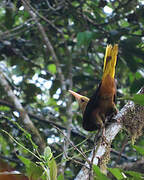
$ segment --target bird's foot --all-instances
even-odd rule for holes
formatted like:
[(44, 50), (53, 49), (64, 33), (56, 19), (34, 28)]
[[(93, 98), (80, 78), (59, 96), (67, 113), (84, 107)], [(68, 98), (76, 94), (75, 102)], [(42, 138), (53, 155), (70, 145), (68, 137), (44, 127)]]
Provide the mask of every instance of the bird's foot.
[(101, 137), (102, 141), (103, 146), (104, 145), (108, 145), (109, 143), (106, 138), (105, 135), (105, 126), (102, 131), (102, 139)]

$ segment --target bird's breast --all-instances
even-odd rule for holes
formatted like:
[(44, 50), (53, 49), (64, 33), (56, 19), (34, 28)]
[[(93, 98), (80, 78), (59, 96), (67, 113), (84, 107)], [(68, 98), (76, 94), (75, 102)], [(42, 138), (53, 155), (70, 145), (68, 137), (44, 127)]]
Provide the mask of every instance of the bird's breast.
[(108, 75), (107, 75), (105, 79), (103, 80), (100, 88), (99, 97), (99, 109), (100, 109), (102, 113), (106, 114), (109, 109), (111, 109), (112, 105), (113, 107), (114, 96), (116, 92), (115, 80)]

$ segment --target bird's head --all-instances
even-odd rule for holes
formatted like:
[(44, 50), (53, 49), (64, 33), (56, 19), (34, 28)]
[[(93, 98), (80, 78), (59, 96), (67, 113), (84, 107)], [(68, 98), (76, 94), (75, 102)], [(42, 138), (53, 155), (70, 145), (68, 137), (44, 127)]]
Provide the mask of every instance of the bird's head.
[(77, 93), (71, 90), (68, 91), (75, 97), (78, 102), (79, 106), (82, 111), (82, 113), (84, 113), (86, 106), (89, 100), (90, 99)]

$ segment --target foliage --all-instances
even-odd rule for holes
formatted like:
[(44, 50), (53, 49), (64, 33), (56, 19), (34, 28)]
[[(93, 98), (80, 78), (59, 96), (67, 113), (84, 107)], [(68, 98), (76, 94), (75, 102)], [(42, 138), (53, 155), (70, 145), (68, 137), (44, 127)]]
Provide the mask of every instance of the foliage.
[[(121, 180), (125, 179), (125, 178), (130, 180), (137, 179), (143, 179), (143, 174), (137, 172), (131, 171), (124, 171), (119, 168), (108, 168), (108, 171), (114, 176), (116, 180)], [(95, 175), (95, 180), (99, 179), (104, 180), (109, 180), (109, 178), (104, 175), (100, 170), (98, 166), (94, 165), (93, 168)]]
[(136, 104), (137, 103), (141, 105), (144, 106), (144, 95), (142, 94), (136, 94), (133, 96), (133, 100)]
[(95, 175), (95, 180), (101, 179), (104, 180), (109, 180), (109, 178), (105, 177), (107, 176), (102, 173), (101, 172), (98, 166), (94, 165), (93, 168), (94, 172), (96, 176)]
[[(25, 0), (10, 0), (8, 1), (2, 0), (0, 7), (0, 66), (11, 88), (22, 104), (35, 126), (39, 131), (42, 137), (48, 144), (43, 156), (39, 155), (40, 161), (45, 164), (36, 164), (37, 158), (28, 151), (30, 151), (35, 154), (38, 147), (35, 141), (33, 144), (33, 135), (26, 132), (20, 116), (14, 106), (12, 101), (4, 90), (0, 83), (0, 128), (7, 132), (18, 142), (23, 146), (20, 146), (4, 133), (0, 130), (0, 155), (7, 156), (13, 160), (20, 158), (23, 163), (9, 162), (16, 169), (29, 175), (28, 167), (33, 166), (32, 170), (39, 168), (37, 172), (41, 174), (47, 166), (50, 170), (50, 176), (56, 179), (55, 174), (56, 164), (52, 157), (56, 157), (56, 161), (58, 165), (58, 180), (65, 179), (73, 180), (81, 168), (85, 160), (74, 147), (70, 145), (65, 153), (64, 149), (67, 144), (68, 131), (72, 128), (70, 139), (80, 149), (81, 149), (87, 156), (93, 147), (93, 141), (94, 133), (88, 133), (82, 129), (82, 119), (77, 104), (68, 92), (71, 89), (87, 97), (91, 97), (101, 79), (104, 53), (107, 44), (112, 43), (119, 43), (119, 53), (116, 71), (117, 87), (117, 94), (119, 99), (117, 105), (120, 110), (129, 98), (137, 104), (144, 105), (144, 96), (136, 94), (139, 89), (144, 85), (144, 48), (143, 44), (144, 28), (144, 23), (143, 2), (140, 0), (109, 0), (78, 0), (71, 0), (55, 1), (49, 0), (39, 1), (33, 0), (28, 4), (24, 4)], [(135, 162), (135, 159), (141, 159), (142, 153), (137, 153), (131, 146), (129, 140), (124, 149), (122, 148), (127, 135), (124, 130), (118, 134), (112, 145), (114, 150), (111, 154), (111, 160), (107, 166), (112, 167), (129, 162)], [(138, 139), (135, 150), (142, 152), (144, 141), (143, 136)], [(126, 173), (118, 169), (108, 169), (117, 179), (121, 177), (121, 172)], [(118, 157), (114, 152), (120, 152), (123, 151), (122, 156)], [(95, 166), (94, 170), (97, 175), (98, 171)], [(31, 11), (36, 14), (32, 17)], [(58, 124), (59, 130), (54, 126)], [(108, 179), (108, 177), (100, 174), (99, 176), (103, 176)], [(135, 178), (134, 173), (130, 177)], [(15, 151), (19, 154), (17, 158)], [(61, 168), (65, 171), (59, 172)], [(43, 28), (41, 32), (40, 24)]]
[[(18, 128), (22, 130), (25, 136), (26, 137), (27, 137), (30, 142), (35, 150), (35, 153), (34, 153), (28, 149), (23, 145), (20, 143), (15, 139), (7, 132), (3, 130), (2, 131), (8, 135), (12, 140), (24, 149), (33, 156), (37, 158), (38, 162), (35, 163), (30, 160), (29, 159), (19, 155), (16, 156), (22, 161), (26, 168), (26, 175), (27, 175), (29, 179), (36, 180), (40, 178), (44, 180), (57, 180), (57, 166), (55, 161), (53, 157), (53, 155), (49, 146), (47, 146), (44, 150), (44, 154), (43, 156), (39, 154), (38, 149), (38, 148), (32, 140), (31, 137), (31, 135), (18, 125), (18, 123), (15, 124), (19, 127)], [(39, 167), (38, 165), (39, 163)]]

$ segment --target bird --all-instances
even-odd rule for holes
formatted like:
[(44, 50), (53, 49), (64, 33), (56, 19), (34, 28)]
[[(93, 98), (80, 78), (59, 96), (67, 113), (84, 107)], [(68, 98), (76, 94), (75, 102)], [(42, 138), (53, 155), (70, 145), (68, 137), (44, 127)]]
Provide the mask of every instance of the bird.
[(116, 100), (116, 90), (115, 73), (115, 69), (117, 60), (118, 48), (118, 44), (115, 44), (113, 47), (111, 44), (107, 45), (104, 60), (103, 73), (101, 81), (98, 86), (98, 87), (94, 93), (90, 98), (88, 98), (77, 93), (71, 90), (68, 91), (77, 99), (75, 100), (77, 100), (83, 115), (83, 121), (82, 125), (85, 130), (90, 131), (94, 131), (100, 129), (104, 129), (106, 118), (111, 116), (112, 115), (117, 114), (118, 111), (116, 105), (115, 106)]
[(88, 97), (84, 96), (81, 95), (71, 90), (68, 91), (75, 97), (78, 102), (80, 108), (82, 112), (83, 115), (84, 113), (84, 112), (88, 102), (89, 102), (90, 99)]

